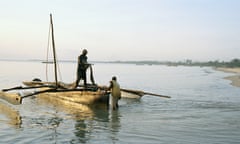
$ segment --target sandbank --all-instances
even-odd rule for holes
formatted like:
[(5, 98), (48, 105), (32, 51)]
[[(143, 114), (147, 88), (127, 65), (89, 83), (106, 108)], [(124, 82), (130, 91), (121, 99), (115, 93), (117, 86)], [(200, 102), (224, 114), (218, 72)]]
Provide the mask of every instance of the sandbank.
[(224, 78), (231, 81), (231, 85), (238, 87), (240, 87), (240, 68), (232, 68), (218, 67), (220, 68), (216, 68), (216, 70), (225, 72), (234, 73), (235, 73), (235, 75), (226, 77)]

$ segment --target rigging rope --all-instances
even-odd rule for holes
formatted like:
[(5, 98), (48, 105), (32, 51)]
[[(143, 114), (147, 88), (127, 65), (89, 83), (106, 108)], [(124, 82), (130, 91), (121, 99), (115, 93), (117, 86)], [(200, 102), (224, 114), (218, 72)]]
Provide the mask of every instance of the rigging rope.
[[(46, 76), (46, 80), (48, 83), (48, 71), (49, 57), (49, 49), (53, 47), (52, 46), (50, 43), (50, 39), (52, 35), (51, 30), (51, 25), (50, 23), (49, 28), (48, 36), (47, 49), (46, 64), (46, 73), (45, 71)], [(62, 77), (59, 64), (57, 58), (57, 54), (56, 56), (56, 60), (57, 68), (59, 73), (57, 74), (60, 76), (60, 80), (62, 81)]]
[(60, 78), (60, 81), (62, 81), (62, 77), (59, 64), (57, 56), (57, 53), (56, 55), (56, 60), (57, 68), (59, 73), (58, 74)]
[(47, 50), (46, 63), (46, 67), (45, 72), (46, 76), (46, 80), (48, 83), (48, 57), (49, 53), (50, 41), (49, 43), (50, 39), (50, 34), (51, 28), (51, 24), (49, 24), (49, 28), (48, 37), (47, 46)]

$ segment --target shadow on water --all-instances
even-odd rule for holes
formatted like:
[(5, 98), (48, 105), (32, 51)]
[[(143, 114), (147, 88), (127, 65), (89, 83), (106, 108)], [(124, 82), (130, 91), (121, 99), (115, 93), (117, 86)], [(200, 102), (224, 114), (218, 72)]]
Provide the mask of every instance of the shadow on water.
[(0, 101), (0, 114), (1, 114), (5, 115), (7, 119), (6, 122), (8, 124), (14, 127), (15, 128), (21, 128), (22, 120), (22, 119), (18, 111), (17, 111), (13, 108), (3, 102)]

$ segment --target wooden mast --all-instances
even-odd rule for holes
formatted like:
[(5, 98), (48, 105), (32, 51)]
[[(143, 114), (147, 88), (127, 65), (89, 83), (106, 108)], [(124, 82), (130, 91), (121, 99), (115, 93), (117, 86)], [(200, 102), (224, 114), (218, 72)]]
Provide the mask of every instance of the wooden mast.
[(58, 87), (58, 83), (57, 72), (57, 68), (56, 53), (55, 46), (54, 35), (53, 22), (52, 18), (52, 14), (50, 14), (50, 19), (51, 27), (52, 41), (53, 52), (54, 62), (54, 67), (55, 77), (56, 89)]

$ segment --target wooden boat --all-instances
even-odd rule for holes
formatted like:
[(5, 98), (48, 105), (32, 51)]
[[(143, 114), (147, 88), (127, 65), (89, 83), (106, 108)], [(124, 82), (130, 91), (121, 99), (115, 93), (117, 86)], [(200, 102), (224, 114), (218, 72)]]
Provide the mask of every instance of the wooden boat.
[[(104, 86), (90, 85), (89, 84), (87, 88), (85, 88), (81, 86), (79, 88), (75, 89), (71, 89), (72, 84), (66, 84), (62, 82), (58, 82), (58, 84), (61, 88), (56, 89), (55, 84), (54, 82), (42, 82), (31, 81), (27, 82), (22, 83), (28, 87), (24, 87), (20, 86), (8, 89), (3, 89), (3, 91), (0, 91), (0, 98), (5, 100), (13, 104), (20, 104), (22, 103), (22, 99), (35, 95), (38, 97), (42, 97), (59, 100), (62, 101), (67, 101), (67, 103), (72, 103), (89, 105), (102, 104), (108, 106), (109, 104), (110, 91)], [(169, 96), (161, 95), (142, 91), (138, 90), (126, 89), (121, 88), (121, 97), (124, 98), (139, 99), (143, 96), (145, 95), (154, 96), (165, 98), (172, 98)], [(5, 91), (24, 90), (26, 89), (34, 89), (34, 92), (21, 96), (20, 93), (16, 92), (7, 92)]]
[[(53, 85), (39, 85), (39, 82), (35, 83), (36, 82), (24, 82), (25, 84), (28, 83), (26, 88), (21, 86), (9, 89), (6, 89), (2, 91), (0, 91), (0, 98), (7, 101), (12, 104), (19, 105), (17, 104), (22, 104), (23, 99), (32, 96), (40, 97), (44, 97), (46, 98), (51, 97), (51, 99), (55, 99), (64, 100), (73, 103), (83, 104), (88, 105), (103, 104), (108, 106), (109, 104), (109, 96), (110, 92), (106, 90), (101, 89), (96, 86), (90, 86), (87, 88), (68, 89), (62, 88), (57, 88)], [(27, 89), (33, 89), (24, 95), (21, 95), (20, 91), (22, 90), (26, 90)], [(29, 84), (32, 83), (31, 85)]]
[[(27, 81), (29, 82), (24, 82), (22, 83), (28, 87), (25, 87), (19, 86), (8, 89), (3, 89), (0, 93), (0, 99), (6, 100), (10, 103), (17, 105), (22, 103), (22, 99), (35, 95), (47, 98), (63, 100), (74, 103), (90, 105), (99, 104), (104, 104), (108, 106), (109, 104), (110, 91), (104, 86), (90, 85), (86, 88), (82, 86), (76, 89), (71, 89), (72, 85), (73, 84), (66, 84), (62, 82), (58, 82), (59, 87), (61, 88), (56, 89), (55, 84), (54, 82), (49, 82), (31, 81)], [(147, 92), (139, 90), (125, 89), (121, 88), (121, 98), (139, 99), (145, 95), (160, 97), (165, 98), (172, 98), (169, 96), (161, 95)], [(21, 96), (19, 92), (20, 90), (24, 90), (26, 89), (34, 89), (34, 92), (30, 93)], [(17, 89), (17, 92), (7, 92), (10, 91), (16, 91)]]
[[(40, 82), (31, 81), (27, 82), (23, 82), (24, 85), (31, 87), (40, 87), (38, 88), (37, 88), (39, 93), (38, 96), (45, 97), (49, 97), (63, 100), (75, 103), (77, 103), (89, 105), (99, 104), (101, 103), (107, 105), (109, 104), (109, 91), (98, 88), (97, 85), (89, 85), (86, 87), (80, 86), (79, 88), (73, 89), (72, 86), (74, 84), (66, 84), (62, 82), (58, 82), (58, 84), (59, 88), (57, 89), (54, 88), (55, 87), (54, 83), (50, 82)], [(50, 88), (52, 87), (55, 89)]]

